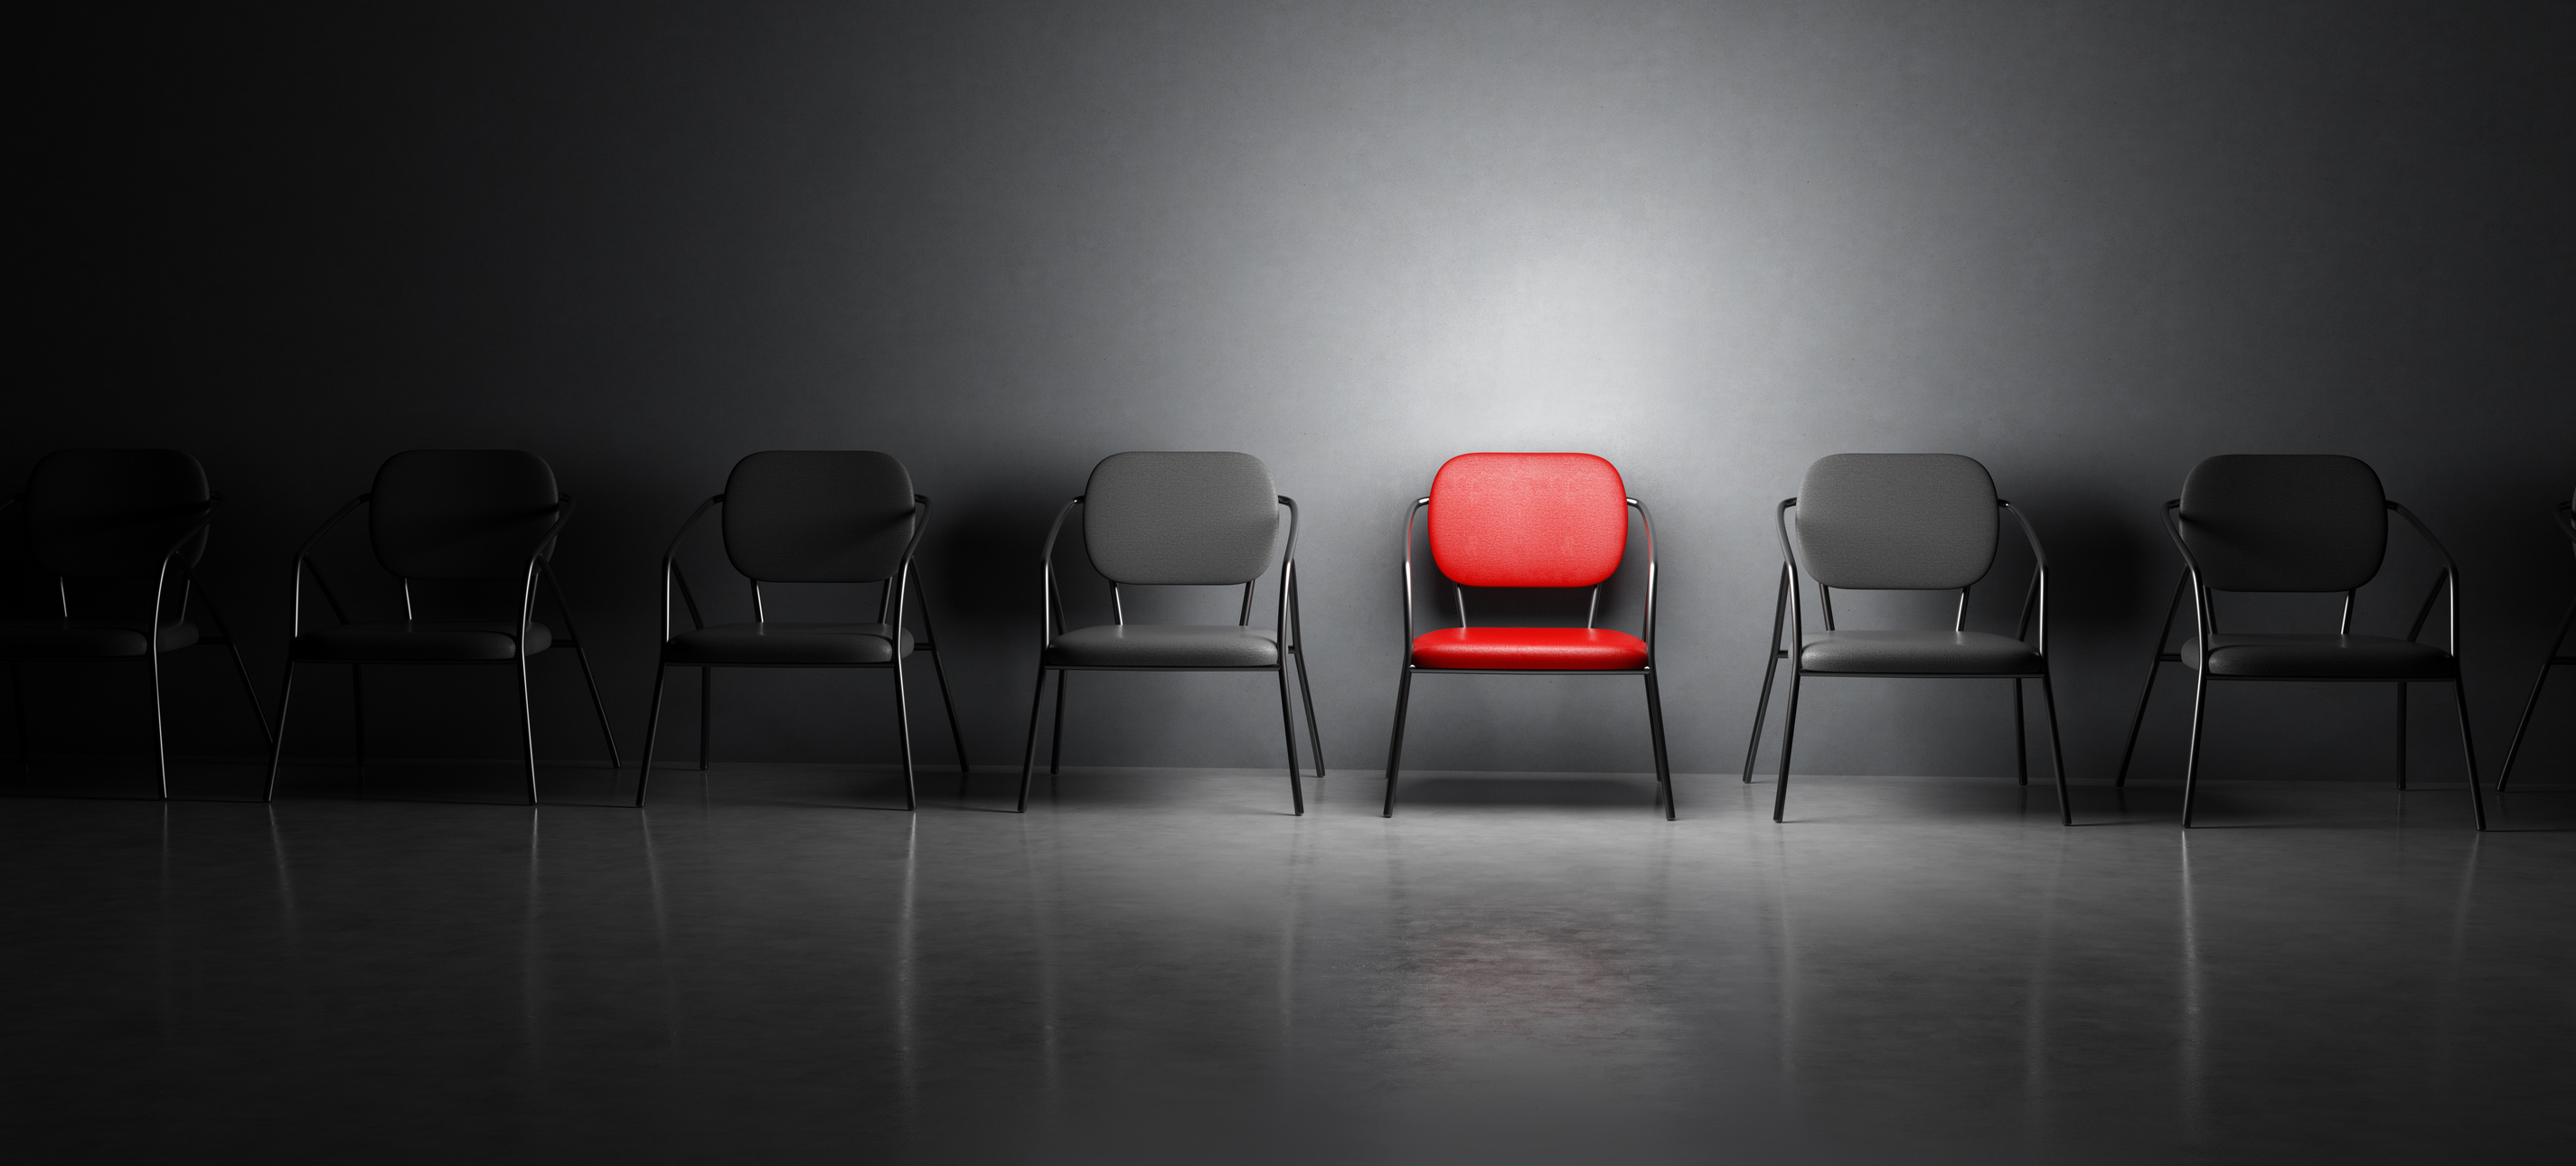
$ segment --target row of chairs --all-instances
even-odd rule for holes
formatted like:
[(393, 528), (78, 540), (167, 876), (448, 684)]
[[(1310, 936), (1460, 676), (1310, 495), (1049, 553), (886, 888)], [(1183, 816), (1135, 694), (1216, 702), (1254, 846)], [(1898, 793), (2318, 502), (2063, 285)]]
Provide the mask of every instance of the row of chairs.
[[(538, 798), (528, 660), (556, 646), (576, 654), (613, 767), (622, 763), (551, 555), (574, 507), (543, 460), (522, 451), (414, 451), (398, 455), (296, 551), (288, 667), (272, 732), (229, 628), (193, 575), (219, 501), (193, 457), (171, 450), (77, 450), (44, 458), (19, 497), (31, 557), (55, 582), (57, 617), (0, 623), (0, 654), (12, 662), (23, 764), (28, 743), (21, 662), (121, 658), (150, 666), (162, 797), (169, 793), (159, 660), (195, 644), (226, 647), (272, 752), (267, 794), (274, 798), (299, 667), (350, 666), (358, 763), (364, 762), (364, 668), (384, 664), (485, 664), (516, 670), (530, 802)], [(2192, 824), (2208, 686), (2213, 680), (2395, 682), (2400, 696), (2398, 785), (2405, 786), (2403, 699), (2411, 682), (2453, 685), (2476, 824), (2486, 826), (2457, 658), (2457, 568), (2419, 518), (2386, 496), (2365, 462), (2329, 455), (2231, 455), (2204, 460), (2163, 515), (2184, 564), (2114, 784), (2123, 784), (2162, 664), (2182, 664), (2195, 676), (2182, 822)], [(2033, 528), (1974, 459), (1946, 454), (1840, 454), (1820, 460), (1775, 514), (1784, 557), (1766, 668), (1742, 776), (1748, 782), (1786, 663), (1773, 820), (1784, 818), (1801, 688), (1812, 677), (2011, 680), (2021, 781), (2028, 781), (2023, 689), (2039, 682), (2063, 822), (2072, 823), (2050, 671), (2047, 556)], [(1016, 808), (1025, 811), (1049, 679), (1057, 683), (1050, 773), (1061, 769), (1065, 678), (1074, 671), (1272, 672), (1278, 684), (1293, 809), (1305, 811), (1288, 672), (1294, 663), (1318, 779), (1325, 773), (1306, 669), (1295, 554), (1297, 508), (1250, 454), (1139, 452), (1108, 457), (1057, 514), (1040, 556), (1044, 626)], [(664, 630), (635, 805), (645, 804), (670, 670), (700, 671), (700, 769), (708, 764), (715, 668), (877, 668), (893, 674), (908, 807), (918, 804), (903, 661), (930, 655), (962, 775), (971, 771), (913, 561), (931, 506), (893, 456), (868, 451), (775, 451), (751, 455), (682, 525), (662, 560)], [(1643, 679), (1660, 809), (1675, 817), (1654, 654), (1656, 574), (1650, 517), (1608, 461), (1585, 453), (1476, 453), (1450, 459), (1405, 516), (1405, 642), (1381, 813), (1394, 814), (1412, 683), (1417, 675), (1610, 675)], [(2445, 564), (2404, 639), (2353, 633), (2354, 594), (2381, 571), (2391, 515), (2420, 535)], [(375, 561), (399, 583), (402, 620), (355, 620), (312, 559), (322, 538), (363, 507)], [(2220, 592), (2341, 592), (2344, 612), (2335, 634), (2220, 632), (2213, 603)], [(720, 511), (723, 552), (751, 585), (752, 621), (710, 625), (678, 559), (685, 538), (710, 511)], [(1970, 593), (1993, 573), (2003, 515), (2011, 515), (2034, 560), (2012, 636), (1967, 630)], [(1948, 630), (1837, 628), (1835, 591), (1958, 592)], [(1241, 586), (1236, 625), (1128, 623), (1122, 587)], [(868, 623), (770, 620), (764, 583), (879, 583), (878, 610)], [(1108, 582), (1112, 624), (1069, 628), (1054, 554), (1065, 522), (1079, 507), (1090, 563)], [(1578, 596), (1583, 626), (1477, 625), (1467, 608), (1470, 588)], [(1598, 627), (1602, 591), (1628, 558), (1631, 511), (1643, 537), (1641, 634)], [(151, 581), (147, 618), (73, 613), (71, 585)], [(1417, 631), (1416, 529), (1456, 604), (1457, 626)], [(2562, 648), (2576, 611), (2571, 604), (2525, 706), (2498, 785), (2504, 789), (2551, 668), (2576, 663)], [(514, 614), (468, 613), (475, 584), (515, 587)], [(1255, 587), (1269, 575), (1275, 546), (1278, 580), (1271, 628), (1251, 623)], [(2450, 602), (2446, 645), (2419, 642), (2437, 601)], [(2195, 634), (2172, 646), (2173, 619), (2189, 596)], [(536, 618), (541, 595), (551, 595), (564, 632)], [(2560, 504), (2558, 518), (2576, 544), (2576, 509)], [(308, 610), (307, 581), (332, 622)], [(193, 600), (213, 630), (187, 618)]]

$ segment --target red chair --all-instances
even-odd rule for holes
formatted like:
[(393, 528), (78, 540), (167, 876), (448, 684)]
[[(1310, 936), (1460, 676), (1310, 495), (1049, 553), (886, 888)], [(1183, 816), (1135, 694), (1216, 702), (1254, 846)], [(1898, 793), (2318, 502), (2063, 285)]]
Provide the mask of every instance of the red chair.
[[(1408, 645), (1390, 746), (1383, 816), (1393, 816), (1411, 682), (1417, 674), (1488, 675), (1603, 675), (1643, 677), (1660, 804), (1669, 820), (1675, 817), (1653, 652), (1655, 569), (1650, 519), (1643, 504), (1628, 496), (1615, 467), (1598, 456), (1576, 453), (1472, 453), (1452, 458), (1439, 470), (1429, 497), (1416, 501), (1405, 522), (1405, 631)], [(1584, 627), (1483, 627), (1470, 624), (1466, 593), (1468, 587), (1591, 589)], [(1627, 545), (1627, 508), (1635, 508), (1646, 539), (1643, 638), (1593, 626), (1599, 614), (1601, 585), (1619, 570)], [(1456, 587), (1460, 626), (1415, 634), (1413, 536), (1416, 517), (1428, 506), (1427, 535), (1435, 567)]]

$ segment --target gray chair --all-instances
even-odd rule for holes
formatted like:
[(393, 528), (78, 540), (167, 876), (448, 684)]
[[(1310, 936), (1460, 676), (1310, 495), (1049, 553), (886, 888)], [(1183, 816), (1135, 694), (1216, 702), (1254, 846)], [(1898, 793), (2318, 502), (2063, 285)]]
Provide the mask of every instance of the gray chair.
[[(530, 452), (510, 450), (413, 450), (384, 461), (371, 488), (326, 520), (295, 553), (289, 656), (266, 796), (273, 801), (282, 765), (286, 725), (297, 669), (308, 664), (347, 664), (351, 669), (354, 758), (362, 774), (366, 763), (363, 670), (367, 665), (471, 665), (512, 668), (517, 676), (529, 804), (539, 800), (528, 661), (554, 647), (571, 649), (579, 664), (614, 768), (620, 767), (614, 738), (568, 603), (551, 562), (560, 534), (573, 512), (573, 499), (560, 493), (550, 465)], [(311, 557), (320, 540), (360, 507), (368, 508), (368, 535), (377, 564), (400, 582), (402, 620), (354, 621)], [(489, 610), (470, 593), (476, 583), (516, 585), (517, 600), (508, 614)], [(337, 624), (307, 627), (302, 587), (309, 573)], [(553, 594), (564, 635), (534, 619), (541, 584)], [(423, 618), (428, 608), (448, 609), (437, 618)]]
[[(1249, 454), (1230, 452), (1127, 452), (1105, 458), (1093, 470), (1085, 491), (1061, 508), (1046, 537), (1041, 556), (1044, 622), (1036, 690), (1026, 742), (1016, 810), (1025, 812), (1034, 769), (1035, 743), (1049, 675), (1058, 679), (1049, 773), (1060, 773), (1065, 683), (1071, 671), (1270, 672), (1277, 674), (1294, 812), (1305, 812), (1287, 674), (1290, 659), (1295, 662), (1319, 780), (1326, 772), (1306, 674), (1294, 555), (1296, 502), (1277, 493), (1266, 465)], [(1148, 586), (1242, 586), (1245, 592), (1237, 625), (1127, 624), (1121, 587)], [(1068, 630), (1052, 556), (1065, 519), (1077, 505), (1083, 508), (1083, 533), (1090, 561), (1109, 584), (1115, 623)], [(1273, 629), (1249, 625), (1255, 589), (1279, 535), (1279, 508), (1289, 512)]]
[[(2165, 503), (2162, 517), (2186, 567), (2167, 609), (2115, 785), (2124, 785), (2160, 665), (2175, 662), (2193, 670), (2195, 680), (2181, 825), (2191, 827), (2208, 687), (2218, 681), (2323, 681), (2397, 685), (2396, 784), (2404, 790), (2406, 687), (2415, 681), (2453, 684), (2476, 827), (2486, 826), (2458, 657), (2458, 571), (2445, 549), (2416, 515), (2387, 497), (2369, 464), (2341, 455), (2223, 455), (2204, 460), (2188, 475), (2181, 498)], [(2376, 578), (2384, 562), (2391, 513), (2404, 518), (2445, 563), (2403, 639), (2352, 633), (2356, 591)], [(2229, 633), (2218, 628), (2213, 602), (2214, 592), (2343, 594), (2337, 633)], [(2449, 596), (2449, 645), (2437, 648), (2417, 641), (2446, 585)], [(2195, 634), (2169, 651), (2166, 646), (2184, 594), (2191, 596)]]
[[(195, 645), (226, 647), (266, 740), (272, 735), (239, 650), (219, 612), (192, 573), (206, 546), (208, 525), (222, 498), (210, 492), (203, 468), (191, 455), (173, 449), (56, 450), (37, 463), (23, 492), (0, 506), (20, 508), (29, 554), (40, 570), (53, 576), (58, 615), (54, 619), (0, 621), (0, 657), (10, 661), (22, 772), (29, 764), (30, 736), (25, 707), (25, 663), (82, 660), (119, 660), (146, 664), (150, 673), (160, 798), (169, 798), (169, 766), (165, 725), (162, 656)], [(73, 614), (73, 582), (87, 592), (152, 580), (149, 605), (125, 615)], [(211, 634), (186, 617), (192, 598), (214, 624)]]
[[(2569, 608), (2549, 642), (2549, 648), (2536, 676), (2500, 773), (2498, 787), (2499, 793), (2505, 792), (2525, 736), (2552, 667), (2576, 665), (2576, 654), (2565, 653), (2570, 626), (2576, 626), (2576, 601), (2571, 601)], [(2571, 541), (2571, 547), (2576, 547), (2576, 498), (2556, 506), (2558, 524)]]
[[(697, 668), (701, 678), (699, 769), (708, 767), (714, 668), (827, 668), (884, 670), (892, 675), (908, 811), (918, 806), (903, 664), (914, 652), (930, 652), (962, 774), (970, 769), (937, 651), (926, 597), (912, 590), (915, 551), (926, 524), (930, 500), (915, 492), (907, 468), (891, 455), (872, 451), (769, 451), (748, 455), (734, 466), (724, 492), (707, 499), (684, 522), (663, 558), (665, 624), (636, 806), (645, 805), (666, 680), (672, 668)], [(708, 626), (676, 558), (682, 540), (706, 512), (722, 505), (722, 540), (730, 564), (750, 581), (754, 621)], [(763, 581), (787, 583), (880, 583), (878, 612), (873, 622), (772, 621), (767, 618)], [(669, 618), (674, 587), (690, 615), (692, 630), (675, 633)], [(904, 625), (907, 596), (920, 609), (923, 627), (918, 639)]]
[[(2026, 516), (1997, 494), (1987, 469), (1971, 458), (1949, 454), (1838, 454), (1812, 464), (1799, 495), (1782, 501), (1775, 512), (1784, 554), (1768, 660), (1742, 776), (1749, 784), (1778, 666), (1790, 662), (1773, 819), (1783, 821), (1801, 685), (1809, 677), (1965, 679), (2006, 679), (2013, 684), (2019, 781), (2029, 783), (2023, 708), (2024, 680), (2040, 682), (2062, 823), (2073, 825), (2055, 712), (2048, 650), (2047, 558)], [(2014, 636), (1967, 631), (1965, 625), (1971, 589), (1991, 572), (1997, 548), (2000, 512), (2013, 515), (2035, 557)], [(1959, 591), (1952, 629), (1945, 630), (1844, 630), (1836, 627), (1832, 590)], [(1824, 630), (1809, 633), (1804, 622), (1803, 580), (1813, 580)]]

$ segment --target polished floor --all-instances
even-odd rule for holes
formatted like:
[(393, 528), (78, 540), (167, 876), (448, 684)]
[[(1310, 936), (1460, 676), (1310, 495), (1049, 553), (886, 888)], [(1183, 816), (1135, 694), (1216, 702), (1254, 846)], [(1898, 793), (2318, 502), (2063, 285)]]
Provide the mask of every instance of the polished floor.
[[(1007, 779), (931, 777), (921, 813), (904, 815), (890, 774), (768, 765), (665, 774), (652, 810), (614, 809), (606, 771), (550, 771), (544, 809), (512, 806), (509, 768), (390, 767), (296, 772), (278, 804), (108, 800), (148, 788), (139, 772), (42, 766), (0, 802), (0, 1065), (15, 1161), (388, 1162), (2566, 1163), (2576, 1142), (2576, 792), (2516, 792), (2490, 835), (2471, 833), (2461, 791), (2256, 783), (2213, 787), (2189, 837), (2172, 828), (2173, 790), (2078, 789), (2089, 826), (2061, 830), (2046, 788), (1972, 779), (1801, 779), (1787, 827), (1768, 822), (1769, 786), (1685, 777), (1680, 823), (1663, 823), (1639, 777), (1425, 775), (1392, 822), (1375, 816), (1375, 777), (1336, 774), (1296, 819), (1275, 773), (1068, 773), (1023, 816), (998, 813)], [(257, 775), (193, 767), (181, 793), (248, 794)]]

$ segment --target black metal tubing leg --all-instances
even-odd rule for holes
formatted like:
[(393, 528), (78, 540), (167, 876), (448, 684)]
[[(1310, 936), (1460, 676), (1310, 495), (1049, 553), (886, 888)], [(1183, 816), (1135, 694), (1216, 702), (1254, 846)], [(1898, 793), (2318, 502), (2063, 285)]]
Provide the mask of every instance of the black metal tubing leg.
[[(2552, 668), (2563, 664), (2559, 654), (2571, 625), (2576, 623), (2576, 602), (2571, 602), (2567, 614), (2563, 617), (2535, 678), (2500, 771), (2498, 788), (2499, 794), (2506, 790), (2525, 735)], [(23, 741), (23, 709), (21, 719)]]
[(712, 704), (712, 680), (715, 669), (706, 667), (699, 668), (701, 679), (700, 702), (700, 727), (698, 768), (702, 773), (708, 770), (711, 750)]
[(363, 690), (363, 666), (352, 662), (351, 669), (353, 732), (353, 759), (355, 767), (360, 770), (360, 780), (363, 784), (363, 770), (366, 764), (365, 731)]
[(1664, 807), (1667, 821), (1677, 820), (1677, 806), (1672, 785), (1657, 676), (1650, 669), (1644, 676), (1650, 734), (1657, 774), (1659, 799)]
[(1409, 692), (1413, 671), (1409, 666), (1402, 671), (1388, 755), (1382, 817), (1392, 818), (1396, 802), (1396, 788), (1404, 740), (1409, 700)]
[[(2042, 688), (2044, 714), (2048, 725), (2052, 761), (2061, 813), (2061, 825), (2070, 827), (2074, 824), (2071, 809), (2071, 800), (2066, 765), (2064, 760), (2054, 700), (2052, 679), (2043, 662), (2043, 671), (2039, 677)], [(2017, 679), (2016, 688), (2021, 685)]]
[[(971, 773), (967, 752), (949, 688), (945, 679), (942, 654), (935, 646), (938, 642), (925, 596), (916, 593), (914, 597), (922, 615), (924, 638), (934, 645), (928, 653), (934, 668), (934, 676), (952, 735), (960, 775)], [(961, 796), (965, 786), (961, 778)]]
[(2015, 739), (2017, 756), (2017, 781), (2019, 785), (2028, 786), (2027, 740), (2024, 693), (2024, 678), (2016, 677), (2011, 682), (2014, 686)]
[(1040, 719), (1045, 707), (1044, 700), (1049, 669), (1042, 665), (1038, 671), (1025, 743), (1023, 765), (1015, 812), (1025, 813), (1034, 768), (1035, 748)]
[(2164, 662), (2160, 656), (2151, 659), (2148, 673), (2122, 755), (2122, 759), (2113, 784), (2115, 788), (2124, 787), (2140, 735), (2143, 719), (2151, 698), (2153, 689), (2160, 667)]
[(612, 770), (623, 768), (620, 759), (610, 722), (585, 649), (577, 643), (570, 647), (579, 662), (582, 674), (589, 691), (608, 751)]
[(1775, 793), (1774, 823), (1784, 821), (1786, 795), (1789, 784), (1791, 759), (1799, 700), (1801, 693), (1803, 669), (1793, 663), (1791, 672), (1783, 721), (1783, 734)]
[(2409, 712), (2409, 683), (2400, 679), (2396, 685), (2395, 754), (2394, 758), (2395, 782), (2396, 788), (2401, 792), (2407, 790)]
[[(263, 706), (257, 701), (255, 687), (237, 644), (227, 643), (226, 647), (230, 654), (247, 699), (251, 705), (263, 735), (264, 742), (274, 744), (274, 736)], [(23, 725), (23, 713), (20, 720)]]
[(1742, 774), (1742, 782), (1750, 785), (1758, 753), (1758, 747), (1779, 662), (1784, 654), (1775, 645), (1770, 652), (1770, 658), (1766, 668), (1746, 752)]
[(2192, 824), (2208, 686), (2208, 678), (2204, 669), (2195, 669), (2195, 681), (2190, 735), (2187, 753), (2183, 802), (2180, 825), (2187, 830)]
[(642, 809), (645, 804), (655, 750), (657, 743), (659, 721), (662, 713), (665, 686), (670, 669), (667, 664), (657, 661), (655, 668), (655, 679), (648, 718), (647, 732), (636, 791), (635, 808)]
[(30, 767), (30, 748), (28, 723), (25, 712), (23, 671), (19, 662), (13, 660), (10, 665), (14, 712), (16, 720), (17, 740), (22, 780)]
[(2479, 785), (2478, 767), (2475, 758), (2464, 679), (2455, 675), (2453, 683), (2468, 785), (2472, 800), (2474, 828), (2482, 832), (2489, 828)]
[(908, 812), (917, 810), (917, 786), (912, 739), (909, 726), (908, 704), (901, 657), (897, 656), (887, 667), (893, 677), (895, 686), (895, 700), (906, 792), (906, 808)]
[(532, 806), (539, 804), (537, 772), (537, 759), (533, 737), (533, 719), (527, 656), (522, 649), (517, 659), (517, 667), (522, 716), (523, 736), (527, 759), (528, 803)]
[(1293, 706), (1289, 689), (1288, 671), (1283, 660), (1281, 666), (1276, 669), (1285, 742), (1294, 813), (1301, 816), (1305, 811), (1299, 762), (1295, 752)]
[(163, 704), (161, 656), (156, 639), (147, 639), (152, 690), (152, 708), (156, 758), (159, 780), (160, 800), (169, 801), (169, 767), (166, 740), (166, 727)]
[(282, 685), (278, 719), (276, 723), (276, 731), (272, 746), (272, 763), (268, 778), (264, 801), (273, 802), (278, 785), (295, 671), (295, 663), (290, 657)]
[(1312, 701), (1311, 685), (1307, 675), (1302, 640), (1294, 652), (1297, 672), (1298, 686), (1309, 731), (1315, 776), (1321, 781), (1327, 774), (1324, 755), (1320, 740), (1320, 733)]
[(1064, 725), (1064, 711), (1070, 676), (1070, 670), (1058, 670), (1053, 731), (1050, 753), (1049, 774), (1053, 776), (1060, 773), (1061, 749)]

